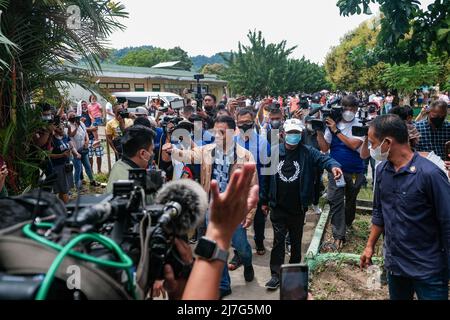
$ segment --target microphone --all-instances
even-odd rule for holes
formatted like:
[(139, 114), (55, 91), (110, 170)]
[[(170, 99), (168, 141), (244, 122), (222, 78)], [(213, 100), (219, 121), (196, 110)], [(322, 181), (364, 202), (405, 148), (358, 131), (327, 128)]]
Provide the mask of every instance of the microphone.
[(179, 179), (181, 180), (172, 181), (166, 184), (160, 189), (155, 198), (155, 204), (165, 205), (165, 211), (159, 220), (160, 223), (164, 224), (170, 221), (172, 222), (173, 229), (176, 235), (185, 235), (192, 229), (198, 226), (199, 222), (202, 221), (208, 207), (208, 198), (206, 193), (199, 183), (188, 179)]

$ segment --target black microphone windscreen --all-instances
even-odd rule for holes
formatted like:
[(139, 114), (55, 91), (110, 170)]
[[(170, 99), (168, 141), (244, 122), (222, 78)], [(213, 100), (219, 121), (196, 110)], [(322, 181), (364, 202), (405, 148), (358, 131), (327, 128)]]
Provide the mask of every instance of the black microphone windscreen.
[(155, 200), (156, 204), (164, 204), (171, 201), (179, 203), (182, 207), (181, 212), (174, 220), (176, 233), (179, 235), (184, 235), (197, 226), (204, 216), (208, 207), (208, 197), (202, 186), (193, 180), (185, 179), (179, 179), (181, 180), (172, 181), (164, 185), (157, 194)]

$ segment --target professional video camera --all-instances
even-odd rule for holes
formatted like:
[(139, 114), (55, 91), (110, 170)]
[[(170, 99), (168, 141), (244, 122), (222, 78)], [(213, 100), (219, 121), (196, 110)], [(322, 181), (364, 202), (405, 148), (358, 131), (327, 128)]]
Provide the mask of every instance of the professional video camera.
[(119, 116), (123, 119), (125, 119), (129, 118), (129, 112), (125, 109), (124, 109), (119, 112)]
[(366, 101), (360, 101), (358, 110), (358, 114), (359, 122), (362, 123), (362, 126), (353, 126), (352, 129), (352, 134), (353, 136), (362, 137), (367, 136), (369, 127), (368, 128), (367, 123), (371, 121), (370, 114), (377, 110), (376, 109), (376, 105), (377, 104)]
[[(328, 101), (325, 106), (321, 107), (314, 108), (309, 114), (309, 120), (311, 120), (312, 126), (313, 131), (325, 131), (326, 127), (326, 119), (329, 118), (333, 119), (337, 123), (342, 120), (343, 108), (339, 105), (342, 97), (338, 96), (333, 99)], [(317, 112), (321, 111), (322, 115), (321, 119), (312, 118)]]
[(309, 103), (309, 99), (311, 99), (311, 96), (306, 94), (302, 94), (300, 97), (299, 101), (299, 105), (301, 109), (309, 109), (310, 105)]
[(173, 131), (178, 124), (182, 121), (183, 121), (183, 118), (179, 116), (173, 115), (171, 116), (163, 116), (161, 119), (160, 124), (163, 129), (167, 132), (167, 125), (170, 123), (174, 125), (174, 126), (170, 131), (169, 133)]

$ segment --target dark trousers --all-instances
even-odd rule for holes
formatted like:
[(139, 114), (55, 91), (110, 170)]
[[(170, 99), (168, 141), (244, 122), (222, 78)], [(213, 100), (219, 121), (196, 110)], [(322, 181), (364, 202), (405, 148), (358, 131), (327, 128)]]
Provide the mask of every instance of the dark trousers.
[(390, 300), (412, 300), (415, 292), (419, 300), (448, 300), (448, 277), (444, 274), (440, 274), (432, 276), (430, 278), (423, 280), (415, 280), (415, 279), (388, 274), (388, 281)]
[(261, 205), (258, 205), (255, 216), (254, 221), (253, 228), (254, 226), (254, 237), (255, 243), (257, 248), (262, 248), (264, 245), (265, 234), (264, 236), (265, 228), (266, 217), (261, 209)]
[(288, 231), (291, 244), (291, 254), (289, 263), (301, 263), (301, 247), (305, 214), (303, 211), (295, 215), (289, 214), (278, 208), (275, 208), (272, 212), (270, 218), (271, 218), (274, 234), (274, 241), (270, 259), (270, 267), (272, 276), (279, 278), (281, 265), (284, 264), (286, 235)]
[(322, 181), (323, 170), (322, 170), (318, 168), (315, 169), (314, 182), (314, 190), (313, 201), (313, 205), (318, 205), (319, 203), (320, 196), (323, 189), (324, 189)]
[(334, 239), (339, 240), (345, 240), (346, 228), (347, 227), (351, 226), (355, 218), (356, 210), (356, 202), (358, 194), (364, 181), (364, 173), (355, 174), (355, 181), (353, 181), (353, 174), (344, 173), (346, 185), (345, 187), (337, 187), (332, 174), (328, 175), (329, 182), (328, 185), (328, 200), (330, 205), (330, 209), (332, 229)]

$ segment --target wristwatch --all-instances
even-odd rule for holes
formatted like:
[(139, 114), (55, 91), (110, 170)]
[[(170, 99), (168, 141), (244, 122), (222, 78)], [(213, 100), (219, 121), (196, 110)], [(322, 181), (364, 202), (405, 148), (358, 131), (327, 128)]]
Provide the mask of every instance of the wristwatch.
[(335, 135), (337, 135), (341, 133), (341, 131), (342, 130), (338, 129), (334, 132), (332, 133)]
[(218, 260), (227, 263), (229, 254), (229, 252), (225, 250), (220, 249), (215, 241), (211, 240), (206, 237), (202, 237), (198, 242), (195, 250), (195, 254), (200, 258), (210, 261)]

